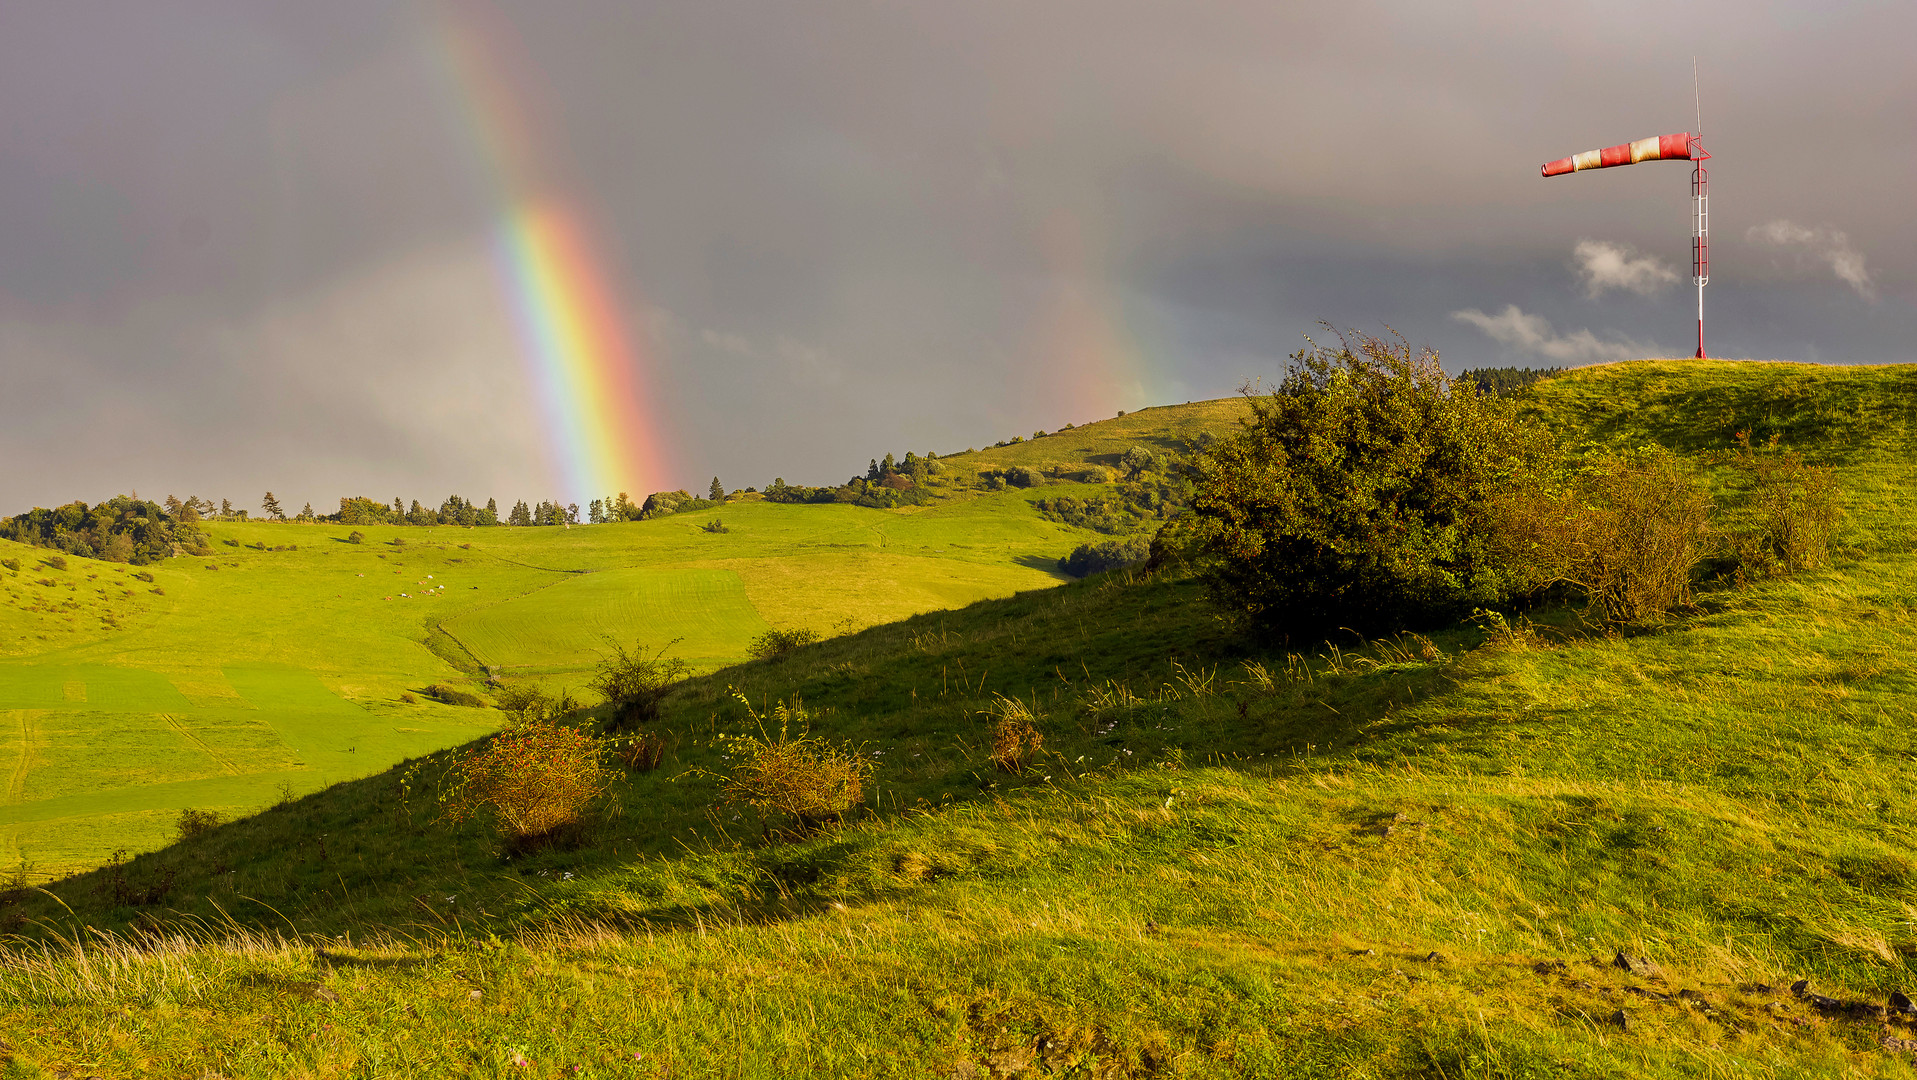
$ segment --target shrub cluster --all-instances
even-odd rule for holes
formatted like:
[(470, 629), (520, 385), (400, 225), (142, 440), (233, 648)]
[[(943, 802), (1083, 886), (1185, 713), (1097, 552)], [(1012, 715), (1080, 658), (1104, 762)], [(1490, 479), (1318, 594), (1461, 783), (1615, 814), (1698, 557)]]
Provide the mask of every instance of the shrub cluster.
[[(1558, 586), (1573, 587), (1605, 621), (1642, 624), (1687, 604), (1700, 569), (1717, 551), (1729, 556), (1739, 580), (1814, 568), (1828, 559), (1840, 510), (1833, 476), (1772, 442), (1757, 448), (1742, 434), (1728, 462), (1741, 482), (1731, 510), (1742, 510), (1743, 527), (1728, 530), (1699, 476), (1699, 463), (1657, 447), (1600, 454), (1574, 463), (1508, 400), (1448, 381), (1430, 350), (1414, 353), (1406, 342), (1353, 333), (1340, 336), (1340, 347), (1302, 350), (1273, 394), (1255, 398), (1241, 434), (1203, 449), (1191, 514), (1171, 522), (1153, 543), (1153, 561), (1175, 548), (1199, 553), (1214, 599), (1264, 633), (1317, 635), (1348, 627), (1370, 635), (1441, 621)], [(1527, 380), (1490, 373), (1503, 390)]]
[(672, 688), (689, 674), (689, 665), (682, 659), (664, 657), (674, 643), (669, 643), (649, 657), (641, 646), (630, 652), (615, 644), (613, 653), (602, 660), (589, 685), (603, 696), (613, 707), (613, 715), (608, 726), (611, 731), (626, 730), (658, 719), (661, 704)]
[(750, 655), (760, 659), (769, 659), (783, 655), (804, 646), (817, 642), (821, 638), (817, 631), (803, 628), (784, 630), (769, 630), (755, 638), (749, 645)]
[(1079, 545), (1068, 555), (1058, 561), (1058, 569), (1072, 577), (1081, 578), (1097, 573), (1141, 563), (1150, 555), (1150, 543), (1144, 536), (1133, 536), (1125, 539), (1114, 539)]
[(1137, 479), (1122, 481), (1112, 487), (1112, 494), (1099, 498), (1064, 496), (1034, 500), (1033, 505), (1043, 517), (1071, 526), (1112, 534), (1128, 532), (1154, 522), (1168, 520), (1185, 509), (1194, 491), (1191, 480), (1181, 475), (1146, 474)]
[(487, 702), (479, 696), (446, 684), (434, 684), (426, 688), (426, 693), (444, 704), (465, 707), (483, 708), (487, 706)]

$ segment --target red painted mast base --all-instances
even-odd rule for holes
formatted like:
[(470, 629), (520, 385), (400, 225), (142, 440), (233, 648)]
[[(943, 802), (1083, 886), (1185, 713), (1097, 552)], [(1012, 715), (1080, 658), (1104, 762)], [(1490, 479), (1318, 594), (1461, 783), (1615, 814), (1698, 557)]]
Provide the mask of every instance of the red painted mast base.
[(1702, 334), (1702, 326), (1700, 319), (1698, 330), (1698, 346), (1694, 358), (1699, 359), (1708, 359), (1704, 349)]

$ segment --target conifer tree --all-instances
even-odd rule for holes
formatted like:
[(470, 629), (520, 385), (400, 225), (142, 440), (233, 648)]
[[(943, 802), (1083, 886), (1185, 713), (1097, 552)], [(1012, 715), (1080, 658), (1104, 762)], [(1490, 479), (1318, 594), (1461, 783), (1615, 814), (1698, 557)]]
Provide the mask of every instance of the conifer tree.
[(271, 491), (266, 491), (261, 507), (269, 518), (277, 520), (284, 520), (284, 515), (279, 502)]
[(716, 476), (712, 479), (709, 491), (709, 499), (715, 502), (719, 502), (725, 499), (726, 493), (719, 478)]

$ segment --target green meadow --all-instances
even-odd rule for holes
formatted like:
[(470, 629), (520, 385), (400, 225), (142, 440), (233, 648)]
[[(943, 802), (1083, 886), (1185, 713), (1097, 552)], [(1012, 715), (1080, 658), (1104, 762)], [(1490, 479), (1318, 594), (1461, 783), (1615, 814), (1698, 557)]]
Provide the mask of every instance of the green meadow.
[[(420, 692), (438, 683), (483, 693), (484, 678), (526, 679), (581, 693), (594, 665), (614, 647), (662, 649), (705, 671), (747, 659), (749, 642), (769, 629), (810, 629), (827, 636), (1058, 583), (1057, 559), (1094, 535), (1042, 519), (1030, 499), (1088, 485), (987, 493), (967, 485), (983, 466), (960, 454), (947, 465), (938, 503), (889, 511), (843, 504), (783, 505), (744, 496), (706, 514), (570, 528), (486, 528), (207, 523), (213, 556), (179, 556), (144, 569), (71, 557), (58, 569), (45, 550), (0, 541), (0, 557), (20, 561), (19, 571), (0, 569), (0, 776), (8, 779), (0, 814), (0, 869), (38, 881), (96, 867), (116, 851), (143, 852), (164, 843), (180, 810), (190, 806), (238, 816), (495, 730), (498, 713), (439, 704)], [(1151, 438), (1151, 423), (1125, 418), (1045, 441), (1056, 456), (1076, 463), (1117, 456), (1136, 438)]]
[[(1823, 569), (1747, 585), (1707, 572), (1692, 607), (1657, 625), (1610, 627), (1553, 604), (1414, 636), (1253, 647), (1214, 614), (1189, 567), (1117, 574), (873, 621), (787, 655), (697, 674), (668, 698), (656, 728), (669, 747), (657, 771), (623, 773), (582, 843), (512, 854), (483, 823), (445, 824), (435, 799), (451, 750), (336, 785), (105, 869), (11, 894), (0, 915), (18, 936), (0, 958), (0, 1056), (15, 1075), (348, 1076), (1816, 1077), (1917, 1076), (1917, 979), (1917, 369), (1668, 361), (1580, 369), (1527, 390), (1526, 407), (1584, 450), (1659, 444), (1700, 455), (1775, 433), (1838, 475), (1847, 511), (1836, 559)], [(735, 691), (759, 708), (803, 699), (812, 731), (875, 762), (865, 805), (847, 822), (796, 838), (720, 797), (733, 738), (755, 730)], [(795, 625), (758, 602), (748, 557), (619, 564), (613, 533), (584, 529), (574, 564), (512, 554), (523, 573), (632, 572), (636, 587), (734, 608), (728, 569), (768, 626)], [(907, 539), (941, 507), (879, 520), (889, 540), (853, 554), (875, 561), (953, 555), (1041, 574), (1011, 538), (954, 552), (965, 530)], [(324, 676), (240, 661), (221, 671), (236, 700), (280, 699), (324, 733), (322, 694), (370, 710)], [(36, 720), (93, 716), (87, 659), (18, 682)], [(485, 663), (560, 669), (569, 631), (497, 631), (465, 645)], [(1035, 713), (1044, 747), (1022, 773), (992, 767), (990, 717), (1010, 696)], [(699, 522), (646, 522), (663, 551), (752, 536), (743, 511), (735, 533), (694, 535)], [(1044, 488), (950, 505), (986, 530)], [(145, 701), (165, 688), (135, 674), (100, 689), (102, 701)], [(545, 612), (617, 612), (618, 597), (584, 593)], [(1707, 461), (1700, 481), (1728, 491), (1730, 471)], [(536, 577), (497, 606), (543, 595)]]

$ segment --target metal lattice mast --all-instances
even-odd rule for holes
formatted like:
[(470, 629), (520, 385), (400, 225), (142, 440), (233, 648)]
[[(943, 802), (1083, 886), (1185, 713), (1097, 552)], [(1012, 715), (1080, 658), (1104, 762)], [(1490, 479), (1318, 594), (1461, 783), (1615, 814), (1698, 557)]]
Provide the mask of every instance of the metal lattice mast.
[(1703, 335), (1703, 309), (1704, 289), (1709, 279), (1708, 223), (1708, 173), (1701, 163), (1711, 155), (1704, 151), (1699, 140), (1693, 139), (1690, 146), (1694, 167), (1692, 181), (1693, 207), (1693, 277), (1697, 290), (1697, 345), (1696, 358), (1706, 358)]

